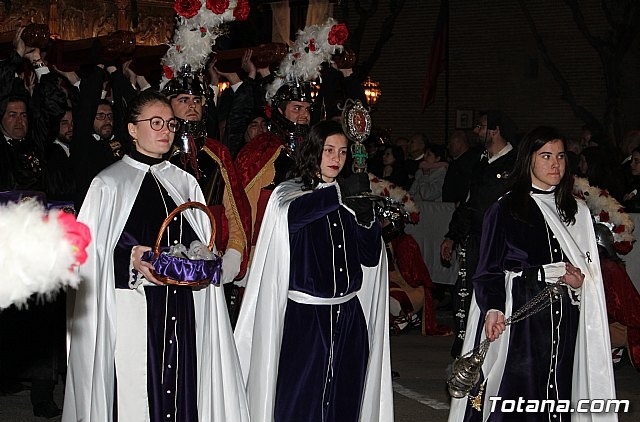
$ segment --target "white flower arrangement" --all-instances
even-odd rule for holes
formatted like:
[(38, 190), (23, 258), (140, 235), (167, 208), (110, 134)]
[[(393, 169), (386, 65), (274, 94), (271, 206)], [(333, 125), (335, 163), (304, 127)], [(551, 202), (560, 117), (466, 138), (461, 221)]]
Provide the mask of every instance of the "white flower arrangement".
[(633, 232), (634, 230), (634, 223), (619, 202), (609, 195), (608, 191), (597, 187), (591, 186), (586, 178), (574, 177), (574, 184), (573, 193), (580, 198), (584, 199), (590, 211), (595, 222), (605, 223), (611, 229), (614, 239), (614, 249), (619, 253), (626, 254), (632, 249), (634, 240)]
[(333, 18), (329, 18), (324, 24), (308, 26), (298, 32), (294, 44), (281, 63), (274, 80), (267, 88), (266, 98), (269, 102), (284, 83), (292, 81), (314, 81), (319, 77), (322, 63), (331, 60), (332, 55), (343, 50), (343, 44), (348, 36), (348, 32), (344, 24), (338, 24)]
[(410, 223), (417, 224), (420, 218), (420, 212), (411, 196), (407, 191), (388, 181), (379, 178), (371, 173), (368, 173), (372, 192), (372, 194), (391, 198), (396, 202), (403, 205), (404, 209), (407, 214)]

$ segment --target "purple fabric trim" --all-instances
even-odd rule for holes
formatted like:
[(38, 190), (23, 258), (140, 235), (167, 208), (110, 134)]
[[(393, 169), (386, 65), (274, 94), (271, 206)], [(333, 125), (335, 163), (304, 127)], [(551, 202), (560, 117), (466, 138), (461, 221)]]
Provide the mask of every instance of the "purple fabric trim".
[(141, 260), (152, 263), (155, 269), (156, 273), (177, 280), (184, 282), (199, 282), (203, 280), (210, 280), (210, 284), (220, 285), (220, 278), (222, 262), (221, 258), (216, 256), (213, 260), (193, 260), (172, 256), (166, 253), (160, 253), (156, 259), (152, 250), (144, 252)]

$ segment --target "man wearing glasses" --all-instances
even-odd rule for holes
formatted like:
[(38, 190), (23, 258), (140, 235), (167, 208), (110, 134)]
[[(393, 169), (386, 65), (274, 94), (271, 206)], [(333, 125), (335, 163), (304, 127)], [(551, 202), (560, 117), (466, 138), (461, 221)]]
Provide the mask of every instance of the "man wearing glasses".
[(246, 271), (251, 231), (251, 215), (250, 206), (243, 189), (238, 180), (229, 149), (219, 141), (207, 136), (205, 119), (203, 119), (206, 94), (205, 88), (197, 73), (186, 69), (164, 85), (163, 94), (169, 98), (174, 113), (180, 124), (174, 140), (170, 161), (191, 174), (198, 180), (206, 200), (216, 219), (216, 249), (223, 252), (222, 277), (232, 324), (234, 326), (239, 308), (239, 292), (237, 287), (231, 282), (242, 277)]
[(456, 357), (460, 354), (465, 333), (472, 290), (471, 282), (478, 263), (483, 217), (486, 209), (507, 190), (507, 178), (513, 167), (516, 157), (516, 151), (510, 142), (514, 140), (515, 128), (511, 121), (501, 111), (490, 110), (482, 113), (474, 131), (485, 150), (480, 159), (474, 166), (471, 174), (469, 191), (465, 201), (461, 202), (452, 215), (448, 231), (441, 245), (441, 258), (447, 262), (451, 261), (454, 248), (458, 245), (461, 261), (459, 277), (454, 288), (453, 307), (455, 337), (451, 352), (452, 357)]
[[(102, 170), (120, 159), (127, 150), (122, 140), (128, 139), (123, 119), (122, 110), (115, 110), (111, 101), (104, 99), (106, 93), (103, 89), (104, 81), (109, 79), (116, 105), (124, 102), (117, 98), (126, 97), (132, 97), (135, 93), (135, 89), (129, 88), (129, 92), (124, 93), (122, 88), (117, 87), (118, 83), (126, 85), (115, 80), (113, 71), (109, 76), (103, 65), (100, 64), (92, 67), (80, 81), (79, 89), (78, 102), (73, 105), (73, 114), (74, 128), (70, 159), (74, 170), (76, 185), (76, 208), (78, 212), (93, 178)], [(114, 72), (120, 75), (122, 72)]]

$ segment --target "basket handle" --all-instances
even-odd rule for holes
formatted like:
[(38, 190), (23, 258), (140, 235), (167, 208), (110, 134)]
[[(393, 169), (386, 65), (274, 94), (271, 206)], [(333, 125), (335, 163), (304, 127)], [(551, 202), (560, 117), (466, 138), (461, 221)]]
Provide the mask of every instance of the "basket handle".
[(215, 236), (216, 225), (214, 216), (208, 207), (202, 203), (194, 201), (188, 201), (175, 208), (166, 218), (163, 222), (159, 230), (153, 252), (156, 257), (160, 254), (160, 243), (165, 230), (176, 215), (187, 209), (198, 208), (206, 213), (211, 223), (211, 234), (208, 247), (209, 251), (213, 251)]

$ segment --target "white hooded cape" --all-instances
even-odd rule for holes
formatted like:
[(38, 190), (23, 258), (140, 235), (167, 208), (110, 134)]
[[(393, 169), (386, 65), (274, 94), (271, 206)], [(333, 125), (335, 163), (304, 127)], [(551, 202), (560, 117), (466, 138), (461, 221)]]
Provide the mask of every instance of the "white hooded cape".
[[(89, 226), (93, 239), (87, 250), (89, 258), (79, 271), (82, 281), (76, 295), (73, 319), (70, 325), (71, 337), (63, 416), (63, 422), (98, 422), (111, 421), (113, 412), (115, 370), (118, 376), (118, 422), (138, 422), (149, 421), (147, 389), (146, 303), (143, 285), (131, 290), (114, 288), (113, 252), (127, 220), (145, 174), (151, 171), (178, 205), (191, 200), (204, 203), (204, 198), (196, 180), (192, 176), (166, 161), (151, 167), (125, 156), (122, 160), (107, 168), (94, 179), (82, 207), (78, 219)], [(197, 384), (197, 400), (199, 420), (212, 422), (249, 421), (244, 387), (223, 292), (220, 287), (210, 286), (193, 292), (195, 311), (198, 377)], [(200, 210), (188, 210), (183, 213), (203, 243), (208, 243), (211, 233), (210, 221)]]
[[(293, 200), (306, 193), (301, 190), (299, 183), (289, 181), (281, 184), (274, 190), (268, 203), (253, 257), (238, 322), (234, 333), (246, 387), (252, 421), (269, 422), (274, 420), (275, 393), (284, 320), (288, 295), (290, 258), (289, 251), (288, 207)], [(393, 422), (393, 395), (391, 381), (388, 320), (388, 275), (385, 248), (382, 247), (379, 264), (374, 268), (363, 267), (363, 280), (361, 290), (357, 293), (367, 324), (370, 351), (365, 383), (365, 388), (360, 418), (361, 422)]]
[[(585, 279), (581, 289), (580, 313), (574, 358), (571, 405), (575, 407), (579, 399), (615, 399), (615, 389), (604, 291), (596, 241), (589, 209), (583, 201), (578, 200), (578, 211), (575, 225), (566, 225), (560, 219), (557, 212), (554, 195), (540, 195), (532, 194), (546, 221), (559, 242), (562, 249), (572, 264), (580, 268), (585, 275)], [(488, 397), (497, 396), (500, 385), (509, 344), (510, 326), (507, 327), (501, 336), (490, 345), (482, 368), (487, 382), (483, 396), (483, 422), (490, 417), (491, 402)], [(473, 349), (476, 329), (481, 315), (473, 294), (467, 327), (467, 332), (462, 351), (462, 356)], [(617, 421), (617, 413), (584, 413), (572, 412), (571, 420), (577, 422), (610, 422)], [(460, 399), (452, 398), (451, 409), (449, 416), (449, 422), (462, 421), (466, 410), (470, 405), (467, 397)], [(504, 311), (507, 317), (512, 314), (510, 293), (513, 274), (507, 273), (505, 277), (507, 297)], [(481, 341), (486, 338), (482, 327)]]

